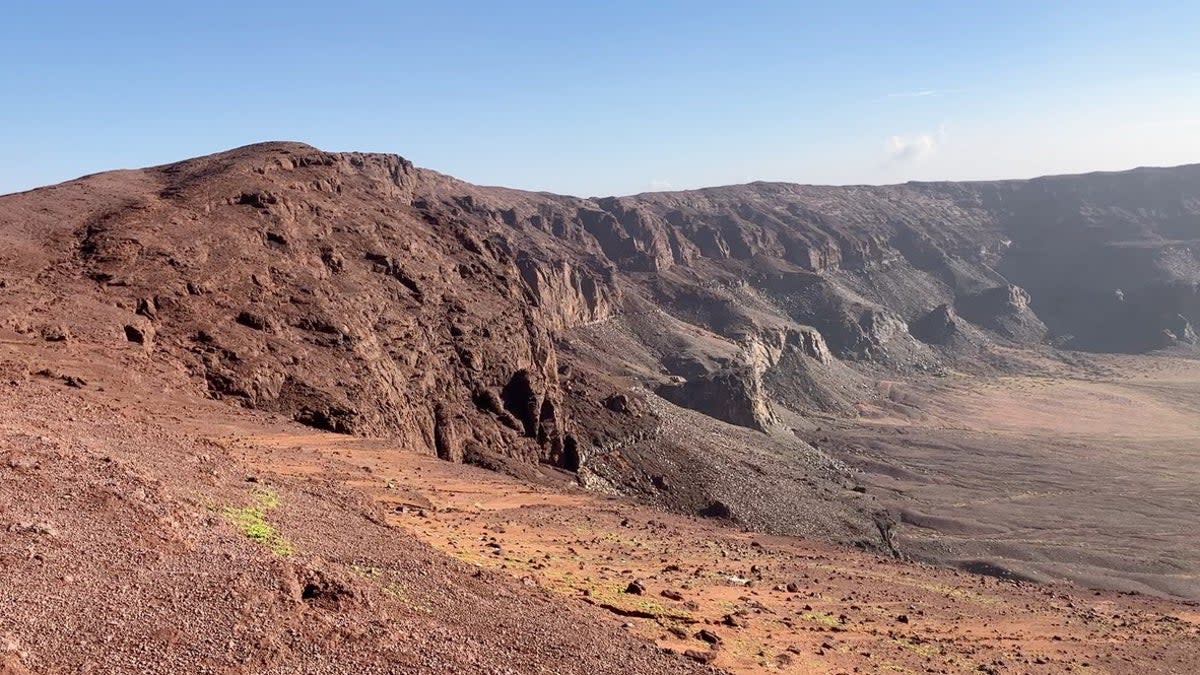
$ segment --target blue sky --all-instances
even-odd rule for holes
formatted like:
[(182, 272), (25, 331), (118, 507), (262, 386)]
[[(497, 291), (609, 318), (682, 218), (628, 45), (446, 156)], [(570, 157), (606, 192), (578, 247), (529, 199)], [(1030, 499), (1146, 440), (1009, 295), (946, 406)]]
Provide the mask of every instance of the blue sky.
[(873, 2), (453, 2), (14, 2), (0, 20), (0, 194), (107, 169), (157, 164), (264, 140), (301, 140), (325, 149), (391, 152), (473, 182), (586, 195), (621, 194), (766, 179), (824, 183), (895, 182), (912, 179), (974, 179), (1200, 162), (1200, 3), (1143, 1)]

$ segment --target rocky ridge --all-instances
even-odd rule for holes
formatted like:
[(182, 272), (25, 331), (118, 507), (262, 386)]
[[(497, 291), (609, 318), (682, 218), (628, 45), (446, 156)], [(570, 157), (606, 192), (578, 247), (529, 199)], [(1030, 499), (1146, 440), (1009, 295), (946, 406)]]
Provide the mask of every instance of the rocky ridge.
[(10, 329), (24, 335), (138, 350), (163, 378), (202, 395), (286, 415), (327, 431), (391, 437), (440, 457), (521, 471), (540, 463), (576, 472), (592, 487), (633, 493), (665, 505), (788, 532), (819, 533), (884, 549), (874, 503), (851, 488), (846, 469), (792, 433), (819, 415), (853, 415), (880, 374), (928, 373), (987, 364), (989, 345), (1056, 345), (1103, 352), (1191, 347), (1200, 315), (1200, 268), (1194, 239), (1200, 220), (1200, 166), (1018, 181), (827, 187), (767, 183), (592, 200), (470, 185), (390, 155), (325, 152), (296, 143), (267, 143), (151, 169), (107, 173), (0, 199), (0, 308)]

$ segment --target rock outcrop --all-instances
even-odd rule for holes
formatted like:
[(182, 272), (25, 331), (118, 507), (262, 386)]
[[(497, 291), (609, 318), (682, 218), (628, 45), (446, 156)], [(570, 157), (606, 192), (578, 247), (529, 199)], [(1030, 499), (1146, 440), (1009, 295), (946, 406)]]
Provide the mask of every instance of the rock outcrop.
[(748, 366), (738, 368), (730, 368), (680, 382), (672, 382), (658, 386), (656, 393), (675, 404), (732, 424), (760, 431), (766, 431), (776, 419), (762, 384), (761, 376)]
[(988, 344), (1064, 344), (1079, 349), (1122, 351), (1194, 348), (1200, 311), (1200, 166), (1018, 181), (826, 187), (768, 183), (591, 200), (470, 185), (389, 155), (325, 152), (297, 143), (267, 143), (141, 171), (113, 172), (0, 199), (0, 302), (11, 329), (31, 333), (48, 324), (44, 339), (136, 350), (161, 376), (203, 395), (283, 414), (328, 431), (390, 437), (452, 461), (543, 463), (587, 473), (593, 484), (645, 494), (696, 511), (719, 501), (731, 518), (749, 520), (781, 507), (716, 479), (718, 470), (751, 453), (781, 477), (780, 492), (834, 490), (845, 470), (789, 433), (786, 422), (816, 411), (852, 414), (878, 373), (920, 372), (950, 364), (971, 368)]
[(1038, 317), (1031, 307), (1031, 299), (1029, 293), (1017, 286), (1011, 284), (961, 296), (955, 304), (960, 315), (978, 325), (1018, 342), (1029, 343), (1039, 342), (1045, 337), (1047, 330), (1045, 325)]
[(928, 312), (910, 325), (910, 330), (913, 335), (923, 342), (933, 345), (945, 346), (950, 344), (953, 338), (961, 332), (961, 320), (953, 307), (948, 304), (941, 304)]

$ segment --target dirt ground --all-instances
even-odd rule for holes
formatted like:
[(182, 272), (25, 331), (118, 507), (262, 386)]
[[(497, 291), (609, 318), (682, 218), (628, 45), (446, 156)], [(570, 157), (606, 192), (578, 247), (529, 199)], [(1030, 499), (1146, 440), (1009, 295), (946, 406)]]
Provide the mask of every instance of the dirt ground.
[(898, 536), (904, 549), (934, 560), (1037, 580), (1070, 580), (1087, 585), (1200, 599), (1200, 553), (1191, 527), (1200, 517), (1200, 361), (1164, 356), (1090, 356), (1088, 370), (1044, 363), (1038, 376), (984, 378), (955, 376), (906, 384), (884, 384), (889, 405), (867, 411), (868, 419), (828, 422), (805, 435), (810, 441), (861, 470), (862, 483), (901, 518)]
[[(1200, 664), (1200, 607), (1183, 601), (1065, 584), (1035, 584), (894, 559), (809, 540), (756, 534), (583, 491), (568, 473), (546, 469), (526, 481), (440, 460), (397, 443), (321, 432), (272, 416), (145, 385), (147, 374), (98, 365), (84, 354), (56, 360), (58, 372), (13, 371), (4, 386), (1, 552), (6, 579), (1, 630), (6, 673), (90, 672), (690, 672), (709, 666), (739, 673), (1023, 672), (1186, 673)], [(881, 429), (949, 428), (948, 419), (973, 419), (980, 427), (1015, 419), (1014, 444), (1026, 433), (1020, 422), (1051, 400), (1087, 407), (1107, 400), (1127, 413), (1133, 396), (1142, 408), (1158, 401), (1160, 425), (1141, 419), (1127, 428), (1183, 444), (1189, 431), (1173, 381), (1190, 381), (1174, 364), (1146, 380), (951, 381), (904, 412), (896, 406), (868, 422)], [(1097, 514), (1033, 500), (1070, 524)], [(990, 482), (944, 459), (966, 491)], [(997, 498), (994, 522), (1022, 515)], [(1022, 478), (1007, 464), (1003, 485)], [(1139, 469), (1146, 480), (1157, 474), (1152, 462)], [(1093, 429), (1083, 421), (1070, 432), (1084, 435)], [(1159, 546), (1162, 527), (1144, 545)], [(983, 431), (960, 427), (960, 438)]]
[(564, 477), (550, 474), (538, 485), (406, 453), (383, 442), (269, 433), (241, 435), (232, 447), (246, 461), (278, 473), (335, 475), (385, 505), (391, 521), (451, 556), (480, 567), (502, 571), (525, 584), (549, 589), (567, 602), (601, 607), (632, 633), (671, 650), (711, 653), (715, 664), (733, 672), (851, 673), (902, 672), (1188, 672), (1200, 660), (1200, 607), (1135, 595), (1087, 590), (1065, 585), (1036, 585), (895, 560), (804, 540), (759, 535), (723, 527), (710, 520), (683, 517), (575, 490)]
[[(404, 528), (389, 523), (379, 507), (343, 480), (261, 471), (219, 438), (261, 430), (270, 419), (221, 404), (188, 402), (166, 392), (126, 391), (98, 370), (76, 370), (70, 385), (57, 376), (0, 377), (0, 675), (220, 673), (227, 675), (481, 673), (495, 674), (704, 673), (711, 668), (681, 655), (669, 654), (623, 630), (599, 608), (563, 603), (549, 592), (445, 556)], [(260, 459), (270, 459), (272, 447), (253, 446)], [(317, 448), (336, 436), (310, 438)]]

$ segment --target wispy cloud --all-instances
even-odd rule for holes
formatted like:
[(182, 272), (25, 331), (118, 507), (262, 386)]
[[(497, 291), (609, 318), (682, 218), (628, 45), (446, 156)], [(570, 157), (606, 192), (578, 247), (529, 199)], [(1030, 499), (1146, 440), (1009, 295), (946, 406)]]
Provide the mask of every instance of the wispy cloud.
[(673, 189), (674, 185), (672, 181), (664, 179), (656, 179), (649, 180), (649, 188), (653, 191), (669, 191)]
[(930, 89), (926, 90), (922, 90), (892, 93), (885, 96), (882, 98), (889, 99), (918, 98), (938, 96), (942, 94), (937, 90)]
[(1136, 123), (1128, 126), (1130, 128), (1162, 128), (1185, 127), (1200, 125), (1200, 118), (1182, 118), (1178, 119), (1172, 119), (1156, 120)]
[(932, 98), (937, 98), (965, 92), (965, 89), (922, 89), (918, 90), (895, 92), (886, 95), (877, 100), (883, 101), (907, 99)]
[(928, 132), (911, 135), (894, 135), (887, 139), (885, 147), (888, 158), (893, 162), (913, 162), (922, 160), (933, 154), (944, 144), (946, 137), (944, 126), (935, 132)]

